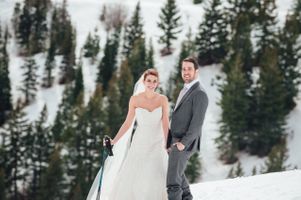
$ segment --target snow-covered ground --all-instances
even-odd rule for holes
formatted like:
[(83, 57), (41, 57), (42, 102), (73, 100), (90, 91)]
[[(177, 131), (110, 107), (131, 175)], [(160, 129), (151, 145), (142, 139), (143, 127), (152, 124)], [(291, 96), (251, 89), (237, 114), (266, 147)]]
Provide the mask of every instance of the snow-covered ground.
[(278, 173), (272, 173), (247, 177), (231, 179), (220, 181), (215, 181), (203, 183), (195, 184), (191, 186), (191, 189), (195, 200), (301, 200), (301, 170), (294, 170)]
[[(166, 1), (160, 0), (140, 0), (142, 16), (144, 23), (144, 29), (147, 39), (147, 45), (150, 38), (152, 38), (155, 51), (155, 67), (159, 70), (162, 88), (166, 88), (170, 74), (175, 70), (175, 66), (180, 50), (181, 41), (185, 38), (190, 26), (193, 35), (195, 35), (200, 22), (203, 20), (204, 11), (202, 5), (193, 5), (191, 0), (176, 0), (182, 16), (183, 31), (179, 34), (179, 38), (174, 43), (175, 51), (172, 56), (160, 57), (159, 51), (162, 46), (158, 43), (158, 38), (161, 33), (157, 26), (160, 10)], [(213, 140), (219, 135), (219, 127), (218, 122), (221, 110), (216, 103), (220, 99), (220, 95), (215, 84), (217, 75), (222, 75), (221, 70), (221, 66), (217, 65), (204, 67), (200, 69), (200, 81), (207, 92), (209, 97), (209, 105), (203, 129), (201, 153), (203, 170), (201, 182), (224, 179), (227, 175), (232, 165), (225, 165), (217, 159), (217, 150)], [(77, 47), (76, 51), (78, 56), (89, 32), (93, 32), (96, 27), (98, 27), (102, 48), (106, 37), (103, 26), (98, 19), (104, 4), (108, 5), (121, 4), (128, 10), (128, 18), (130, 18), (138, 0), (68, 0), (68, 9), (70, 13), (72, 21), (77, 31)], [(36, 101), (24, 109), (30, 120), (36, 119), (45, 104), (47, 105), (49, 114), (49, 124), (53, 121), (61, 99), (62, 93), (64, 87), (55, 83), (53, 87), (49, 89), (45, 89), (39, 88)], [(301, 102), (299, 98), (297, 107), (291, 112), (287, 120), (289, 136), (288, 141), (289, 157), (287, 164), (301, 168), (301, 106)], [(17, 98), (22, 95), (18, 89), (21, 84), (22, 71), (20, 68), (24, 62), (22, 57), (18, 56), (16, 44), (14, 40), (9, 40), (8, 51), (10, 55), (10, 76), (12, 87), (13, 101), (16, 102)], [(85, 99), (87, 100), (93, 92), (95, 88), (95, 81), (97, 70), (97, 64), (92, 65), (84, 58), (83, 70), (85, 89)], [(0, 23), (4, 26), (10, 24), (10, 20), (13, 12), (15, 2), (19, 2), (22, 0), (0, 0)], [(242, 153), (239, 157), (242, 163), (242, 167), (246, 175), (250, 175), (253, 167), (256, 166), (259, 170), (263, 164), (265, 159), (247, 155)], [(293, 0), (277, 0), (279, 26), (283, 25), (286, 14), (293, 4)], [(40, 67), (39, 73), (42, 77), (46, 54), (39, 54), (34, 57)], [(207, 186), (206, 184), (200, 184), (192, 188), (200, 187), (200, 199), (208, 197), (210, 192), (203, 189)], [(228, 187), (223, 186), (211, 191), (219, 194), (219, 190), (226, 190)], [(236, 179), (225, 182), (235, 186)], [(236, 195), (231, 188), (229, 194)], [(62, 2), (62, 0), (52, 0), (56, 3)], [(246, 182), (252, 178), (240, 179)], [(221, 182), (210, 182), (208, 185), (212, 184)], [(222, 199), (220, 196), (212, 199)], [(298, 172), (300, 181), (301, 183), (300, 172)], [(271, 176), (265, 175), (261, 177), (269, 177)], [(252, 192), (257, 188), (254, 186)]]

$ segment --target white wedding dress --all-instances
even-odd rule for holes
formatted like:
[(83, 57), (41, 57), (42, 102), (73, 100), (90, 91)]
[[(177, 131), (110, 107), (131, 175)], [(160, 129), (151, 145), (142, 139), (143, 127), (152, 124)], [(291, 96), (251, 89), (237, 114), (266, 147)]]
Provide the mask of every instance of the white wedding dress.
[[(162, 126), (162, 107), (158, 107), (152, 111), (142, 108), (136, 108), (135, 111), (137, 126), (130, 145), (120, 165), (119, 169), (111, 170), (115, 172), (106, 172), (110, 167), (114, 168), (114, 164), (108, 163), (105, 164), (104, 177), (104, 182), (101, 189), (101, 200), (167, 200), (166, 182), (168, 155), (165, 149), (165, 145)], [(90, 191), (87, 200), (96, 200), (97, 184), (100, 172), (93, 183), (94, 187)]]

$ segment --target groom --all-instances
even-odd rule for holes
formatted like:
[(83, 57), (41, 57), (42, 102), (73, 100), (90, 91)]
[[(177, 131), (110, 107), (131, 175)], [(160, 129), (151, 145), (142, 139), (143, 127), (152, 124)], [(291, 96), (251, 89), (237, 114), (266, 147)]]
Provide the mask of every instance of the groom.
[(200, 150), (201, 132), (203, 122), (208, 103), (208, 98), (198, 81), (198, 65), (196, 59), (189, 57), (182, 61), (182, 70), (181, 72), (184, 83), (184, 88), (181, 90), (171, 117), (171, 127), (168, 135), (167, 146), (169, 154), (167, 177), (167, 184), (168, 200), (191, 200), (193, 199), (188, 182), (184, 173), (188, 161), (193, 153)]

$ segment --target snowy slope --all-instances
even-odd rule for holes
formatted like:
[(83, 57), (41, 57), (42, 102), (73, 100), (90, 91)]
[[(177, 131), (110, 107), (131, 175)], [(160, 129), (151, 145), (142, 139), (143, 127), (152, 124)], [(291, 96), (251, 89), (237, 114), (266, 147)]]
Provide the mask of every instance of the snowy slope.
[(239, 178), (231, 179), (220, 181), (215, 181), (203, 183), (195, 184), (191, 186), (191, 189), (195, 200), (301, 200), (301, 170), (295, 170), (279, 173), (271, 173), (262, 175), (258, 175), (250, 177)]
[[(161, 7), (165, 4), (165, 0), (140, 0), (141, 6), (141, 10), (147, 39), (152, 38), (155, 51), (155, 67), (159, 69), (162, 88), (166, 88), (170, 74), (175, 70), (174, 68), (180, 49), (181, 40), (185, 39), (189, 26), (192, 30), (193, 35), (195, 35), (199, 24), (202, 20), (204, 12), (202, 5), (193, 5), (191, 0), (177, 0), (182, 16), (183, 30), (178, 40), (174, 42), (175, 51), (173, 55), (167, 56), (162, 58), (159, 54), (159, 50), (161, 46), (157, 41), (160, 34), (157, 24)], [(215, 83), (214, 85), (216, 75), (222, 75), (221, 70), (221, 66), (213, 65), (200, 69), (200, 81), (207, 92), (209, 97), (209, 105), (203, 129), (202, 144), (201, 151), (203, 170), (202, 181), (210, 181), (224, 179), (227, 175), (231, 165), (225, 165), (217, 159), (217, 150), (213, 140), (219, 135), (219, 127), (218, 122), (221, 110), (215, 103), (221, 98)], [(122, 4), (128, 11), (128, 18), (130, 18), (138, 0), (68, 0), (68, 9), (70, 13), (72, 21), (77, 31), (77, 47), (76, 51), (78, 56), (89, 32), (93, 32), (96, 27), (98, 28), (102, 46), (104, 45), (106, 36), (102, 25), (98, 20), (103, 4)], [(46, 102), (49, 113), (49, 124), (53, 121), (61, 99), (61, 96), (64, 86), (60, 86), (56, 83), (52, 88), (46, 90), (39, 88), (36, 101), (29, 106), (24, 108), (30, 120), (36, 119)], [(301, 169), (301, 123), (301, 101), (299, 98), (297, 108), (291, 112), (288, 118), (288, 131), (291, 132), (288, 139), (289, 157), (288, 163)], [(12, 87), (13, 99), (14, 103), (21, 94), (18, 90), (21, 83), (21, 72), (20, 67), (24, 62), (23, 58), (17, 55), (17, 47), (14, 40), (10, 40), (8, 47), (8, 51), (10, 55), (10, 76)], [(97, 70), (97, 64), (91, 65), (88, 60), (84, 60), (83, 70), (85, 89), (85, 96), (86, 102), (95, 89), (95, 81)], [(15, 2), (19, 2), (21, 0), (0, 0), (0, 20), (1, 24), (5, 25), (9, 24), (12, 15)], [(239, 157), (242, 163), (243, 169), (246, 175), (250, 175), (253, 167), (255, 166), (259, 169), (263, 164), (265, 159), (247, 155), (242, 153)], [(293, 0), (277, 0), (279, 16), (278, 15), (279, 26), (283, 25), (286, 13), (292, 5)], [(42, 75), (46, 54), (39, 54), (34, 57), (40, 67), (39, 74)], [(62, 2), (62, 0), (53, 0), (54, 3)]]

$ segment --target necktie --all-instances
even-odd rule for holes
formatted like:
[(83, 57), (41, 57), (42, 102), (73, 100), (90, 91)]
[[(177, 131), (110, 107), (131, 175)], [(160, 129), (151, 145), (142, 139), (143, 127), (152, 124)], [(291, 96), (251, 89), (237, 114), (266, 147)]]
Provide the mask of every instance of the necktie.
[(187, 91), (187, 88), (185, 87), (184, 86), (182, 90), (181, 90), (176, 102), (175, 108), (177, 108), (178, 105), (183, 97)]

